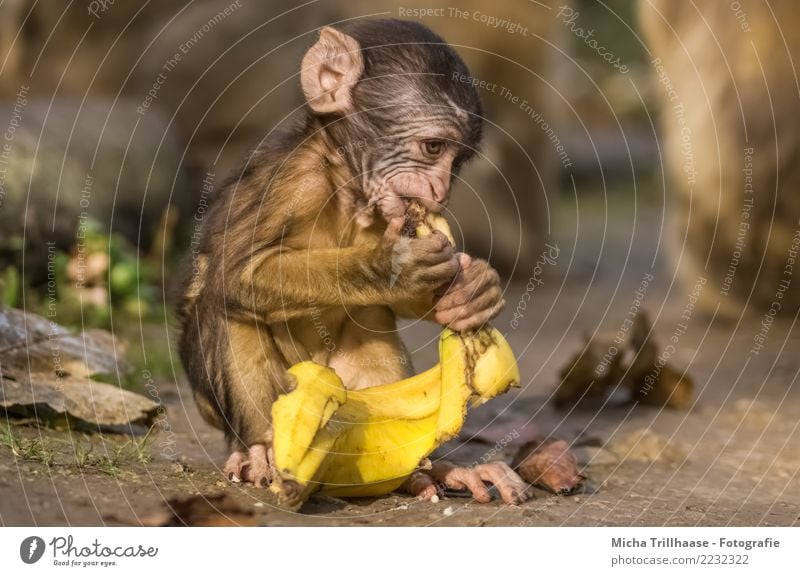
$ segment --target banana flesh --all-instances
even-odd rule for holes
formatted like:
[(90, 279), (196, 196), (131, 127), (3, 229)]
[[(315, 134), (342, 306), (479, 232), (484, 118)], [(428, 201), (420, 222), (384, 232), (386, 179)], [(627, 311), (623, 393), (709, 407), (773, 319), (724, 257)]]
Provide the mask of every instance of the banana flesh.
[[(300, 487), (304, 499), (317, 490), (332, 496), (347, 497), (383, 495), (397, 489), (433, 450), (459, 433), (464, 421), (468, 404), (479, 405), (519, 384), (520, 376), (513, 352), (500, 332), (489, 326), (475, 332), (460, 334), (444, 328), (439, 339), (440, 364), (415, 376), (393, 383), (355, 391), (348, 390), (333, 370), (310, 361), (293, 365), (288, 372), (297, 384), (292, 391), (279, 397), (272, 407), (274, 458), (282, 481), (273, 483), (273, 489), (280, 493), (286, 481), (291, 481)], [(438, 229), (451, 237), (446, 220), (440, 217), (428, 215), (418, 221), (415, 232), (422, 237)]]

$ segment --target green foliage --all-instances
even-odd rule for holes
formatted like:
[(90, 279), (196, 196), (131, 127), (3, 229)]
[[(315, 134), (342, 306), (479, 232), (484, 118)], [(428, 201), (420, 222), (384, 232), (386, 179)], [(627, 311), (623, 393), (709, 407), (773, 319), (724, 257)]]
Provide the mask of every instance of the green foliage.
[[(138, 249), (121, 236), (106, 233), (96, 221), (89, 221), (83, 229), (80, 237), (70, 253), (60, 251), (54, 255), (48, 271), (48, 283), (44, 286), (25, 288), (29, 304), (28, 308), (47, 316), (63, 325), (82, 328), (111, 328), (112, 320), (117, 320), (123, 323), (135, 318), (147, 321), (163, 310), (163, 304), (158, 301), (161, 291), (156, 288), (161, 280), (160, 267), (153, 259), (140, 255)], [(12, 288), (7, 288), (4, 293), (10, 293)]]
[(82, 471), (95, 471), (115, 477), (121, 473), (124, 466), (135, 462), (143, 465), (149, 463), (152, 458), (149, 451), (148, 442), (154, 427), (151, 427), (142, 439), (130, 438), (122, 444), (100, 436), (99, 438), (102, 443), (101, 449), (95, 450), (94, 444), (90, 438), (87, 443), (80, 439), (76, 440), (73, 445), (73, 465)]
[(43, 463), (44, 465), (49, 466), (54, 462), (54, 453), (41, 438), (28, 439), (15, 434), (11, 427), (6, 425), (0, 425), (0, 446), (5, 446), (11, 450), (15, 457), (23, 460)]
[(19, 298), (20, 288), (20, 283), (19, 274), (15, 266), (9, 266), (2, 272), (2, 278), (0, 281), (0, 287), (2, 287), (2, 302), (5, 306), (12, 307), (16, 306)]
[[(39, 463), (49, 467), (58, 466), (77, 469), (81, 471), (92, 471), (116, 477), (122, 474), (125, 465), (140, 464), (145, 465), (152, 460), (148, 444), (154, 427), (150, 428), (146, 435), (140, 438), (129, 438), (124, 441), (99, 435), (95, 437), (86, 436), (76, 437), (68, 442), (60, 441), (48, 443), (40, 436), (36, 438), (26, 438), (15, 432), (13, 428), (7, 425), (0, 425), (0, 446), (6, 447), (20, 460)], [(51, 444), (64, 446), (67, 450), (55, 450)], [(99, 440), (99, 445), (94, 444)]]

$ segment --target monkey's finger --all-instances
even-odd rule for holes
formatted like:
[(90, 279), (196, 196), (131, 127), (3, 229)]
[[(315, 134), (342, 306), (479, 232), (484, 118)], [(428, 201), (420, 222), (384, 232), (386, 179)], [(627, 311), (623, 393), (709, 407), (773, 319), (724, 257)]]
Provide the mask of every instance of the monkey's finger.
[[(487, 283), (476, 279), (471, 282), (463, 279), (462, 273), (453, 283), (451, 287), (445, 294), (440, 297), (436, 303), (437, 310), (445, 311), (453, 308), (465, 306), (471, 302), (477, 302), (479, 298), (486, 294), (491, 294), (495, 302), (503, 296), (499, 286), (492, 283)], [(487, 307), (494, 303), (485, 297), (486, 304), (481, 307)]]
[(427, 473), (420, 471), (415, 471), (405, 482), (401, 488), (412, 496), (416, 496), (423, 500), (430, 500), (434, 495), (438, 495), (438, 489), (432, 477)]
[(453, 295), (447, 295), (438, 301), (435, 306), (437, 321), (453, 322), (474, 316), (478, 316), (487, 311), (491, 311), (498, 303), (502, 302), (502, 294), (500, 290), (496, 288), (491, 288), (473, 297), (468, 293), (464, 294), (460, 291)]
[(456, 319), (447, 324), (454, 331), (459, 332), (476, 329), (481, 327), (501, 312), (505, 306), (505, 300), (502, 300), (487, 310), (484, 310), (474, 315)]
[(228, 480), (234, 483), (239, 483), (244, 481), (243, 467), (245, 462), (245, 456), (243, 452), (239, 451), (233, 451), (227, 460), (223, 469), (223, 473)]
[(270, 483), (278, 478), (279, 472), (275, 463), (275, 459), (273, 446), (271, 444), (267, 451), (268, 473)]
[(438, 231), (431, 236), (423, 239), (415, 240), (415, 249), (418, 262), (423, 263), (436, 263), (452, 259), (457, 260), (455, 250), (444, 235)]
[(491, 496), (488, 490), (476, 472), (470, 469), (462, 467), (458, 467), (448, 462), (442, 462), (434, 465), (431, 475), (438, 481), (448, 488), (455, 490), (469, 490), (477, 501), (483, 503), (491, 501)]
[(457, 332), (463, 332), (469, 330), (476, 330), (481, 327), (501, 312), (506, 305), (505, 300), (502, 300), (490, 308), (482, 310), (478, 312), (470, 312), (464, 313), (460, 311), (463, 309), (455, 308), (444, 312), (440, 315), (443, 320), (439, 320), (439, 315), (436, 315), (436, 321), (439, 322)]
[(495, 462), (488, 464), (480, 465), (476, 468), (476, 472), (480, 477), (482, 481), (492, 483), (500, 494), (504, 502), (511, 504), (521, 503), (526, 501), (531, 497), (532, 492), (526, 482), (504, 462)]
[(247, 479), (257, 487), (264, 487), (268, 485), (271, 479), (266, 446), (262, 444), (255, 444), (249, 448), (248, 457), (249, 457), (247, 469)]
[(464, 277), (466, 284), (475, 285), (493, 285), (500, 286), (500, 278), (498, 273), (485, 262), (475, 263), (471, 262), (467, 268), (462, 268), (464, 271)]
[(439, 296), (441, 301), (437, 302), (441, 309), (445, 309), (464, 305), (488, 289), (493, 287), (497, 288), (499, 295), (500, 285), (500, 278), (496, 271), (483, 262), (481, 266), (472, 260), (468, 260), (465, 268), (464, 259), (460, 258), (461, 266), (459, 275), (448, 290)]
[(486, 503), (491, 501), (491, 496), (488, 489), (480, 477), (475, 471), (464, 468), (456, 468), (449, 472), (445, 480), (445, 484), (449, 487), (455, 489), (468, 489), (477, 502)]
[(450, 292), (454, 292), (459, 290), (466, 285), (467, 281), (465, 277), (461, 259), (459, 259), (459, 273), (453, 278), (451, 282), (444, 284), (435, 290), (433, 296), (436, 303), (443, 297)]
[(396, 242), (401, 236), (405, 221), (403, 217), (395, 217), (390, 220), (386, 229), (384, 233), (384, 239), (389, 242), (392, 243)]
[[(415, 264), (414, 268), (419, 269), (429, 269), (435, 266), (447, 263), (457, 272), (461, 269), (457, 258), (451, 253), (444, 253), (442, 254), (420, 254)], [(455, 279), (455, 274), (454, 276), (449, 279)]]
[(435, 288), (445, 283), (451, 282), (458, 273), (459, 268), (457, 259), (451, 259), (451, 260), (424, 268), (418, 271), (418, 278), (423, 282)]

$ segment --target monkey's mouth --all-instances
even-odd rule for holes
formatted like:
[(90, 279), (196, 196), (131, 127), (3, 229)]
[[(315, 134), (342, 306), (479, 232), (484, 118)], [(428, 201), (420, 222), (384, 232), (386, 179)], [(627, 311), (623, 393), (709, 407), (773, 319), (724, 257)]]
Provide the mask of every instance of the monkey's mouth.
[(384, 189), (381, 193), (374, 197), (370, 204), (378, 209), (382, 216), (388, 221), (394, 218), (403, 217), (411, 200), (410, 198), (405, 198), (393, 192), (388, 192)]
[(426, 211), (433, 213), (441, 213), (446, 203), (437, 201), (437, 196), (434, 184), (427, 179), (418, 175), (403, 173), (386, 180), (377, 192), (370, 203), (376, 205), (383, 216), (387, 221), (405, 215), (409, 206), (413, 202), (421, 204)]
[(402, 196), (395, 193), (386, 193), (375, 197), (373, 202), (370, 203), (371, 207), (376, 207), (384, 218), (388, 221), (392, 219), (405, 216), (410, 205), (414, 203), (422, 205), (427, 212), (435, 213), (439, 213), (443, 211), (445, 207), (445, 203), (436, 202), (425, 196)]

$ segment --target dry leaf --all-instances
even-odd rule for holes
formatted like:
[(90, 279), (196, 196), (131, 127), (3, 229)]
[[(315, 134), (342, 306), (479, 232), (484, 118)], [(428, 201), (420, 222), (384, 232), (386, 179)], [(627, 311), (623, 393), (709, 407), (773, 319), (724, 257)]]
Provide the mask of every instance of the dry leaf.
[(544, 442), (533, 441), (522, 446), (512, 462), (512, 466), (527, 483), (544, 486), (556, 494), (569, 494), (582, 485), (586, 477), (579, 473), (577, 458), (570, 450), (570, 446), (566, 441), (552, 439)]

